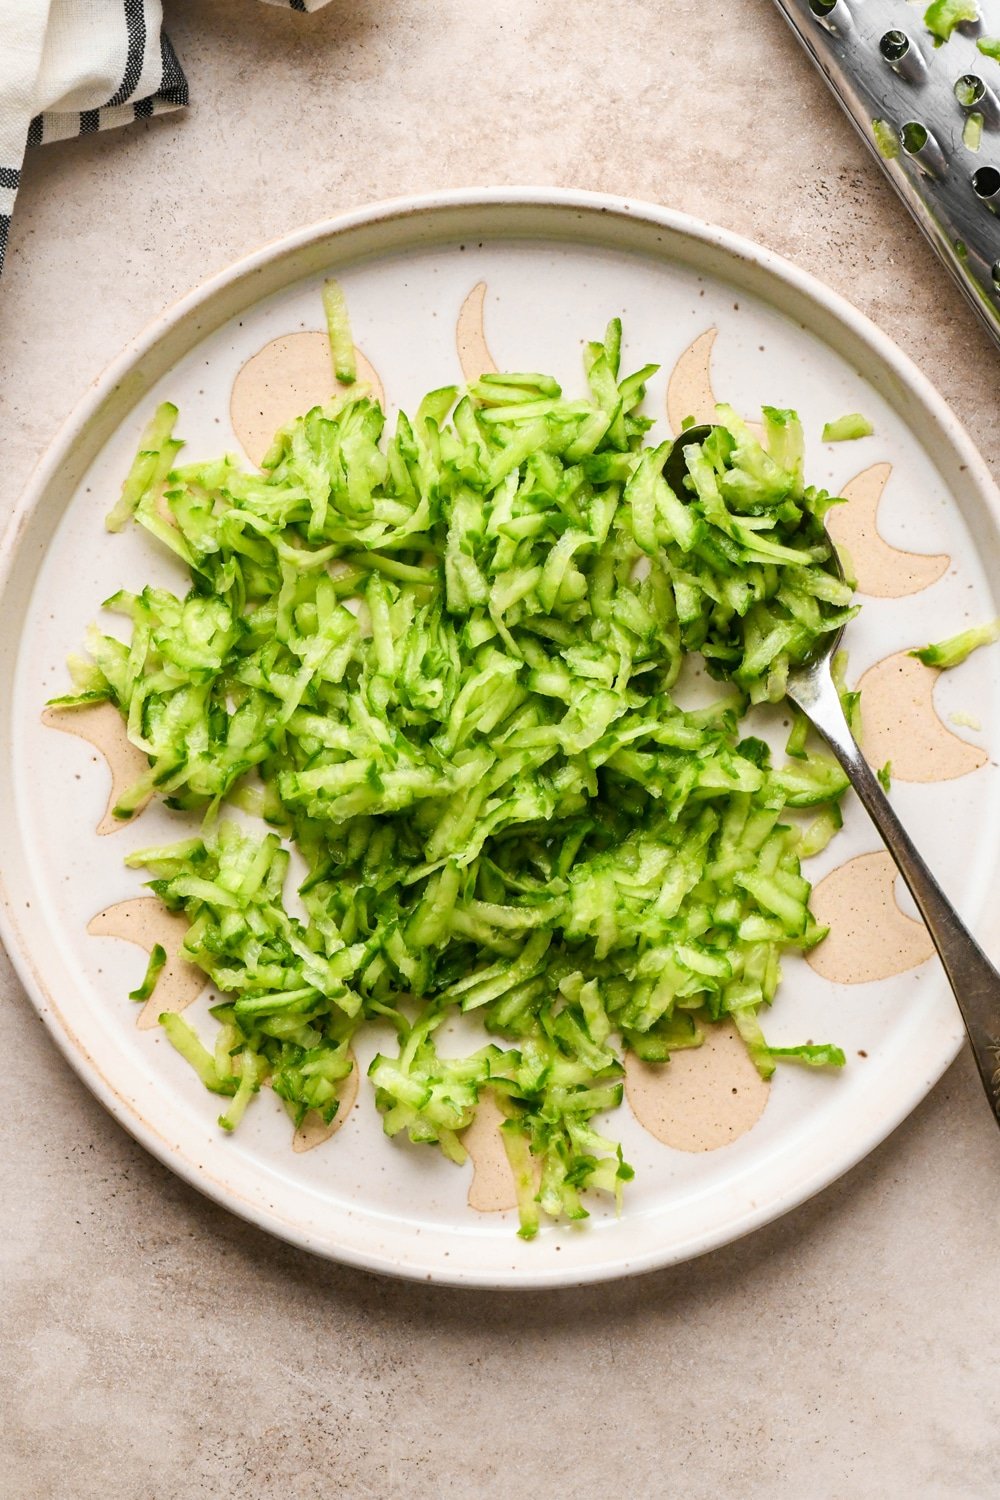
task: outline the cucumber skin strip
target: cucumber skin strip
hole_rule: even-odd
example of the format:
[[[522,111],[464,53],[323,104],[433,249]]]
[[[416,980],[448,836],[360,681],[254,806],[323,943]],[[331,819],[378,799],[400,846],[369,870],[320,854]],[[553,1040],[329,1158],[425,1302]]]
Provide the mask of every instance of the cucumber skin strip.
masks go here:
[[[357,376],[355,349],[344,292],[336,280],[328,279],[323,286],[323,302],[335,378],[340,384],[351,385],[355,383]]]

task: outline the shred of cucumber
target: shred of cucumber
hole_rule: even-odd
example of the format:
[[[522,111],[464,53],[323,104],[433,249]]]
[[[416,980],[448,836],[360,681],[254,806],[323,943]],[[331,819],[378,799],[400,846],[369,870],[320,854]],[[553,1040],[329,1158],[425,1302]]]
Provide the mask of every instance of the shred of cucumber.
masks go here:
[[[958,26],[966,22],[976,22],[979,18],[978,0],[933,0],[924,12],[924,24],[934,38],[934,45],[938,46],[947,41]]]
[[[843,820],[839,805],[832,803],[825,807],[811,821],[801,833],[798,844],[798,851],[801,859],[813,857],[824,850],[842,826]]]
[[[928,666],[940,669],[947,669],[963,663],[971,653],[981,647],[992,644],[1000,638],[1000,617],[982,625],[970,628],[936,644],[913,650],[909,654]]]
[[[978,152],[981,146],[984,123],[984,115],[979,111],[971,111],[967,116],[963,128],[963,142],[969,151]]]
[[[844,1067],[846,1059],[841,1048],[829,1044],[808,1044],[799,1046],[784,1048],[771,1047],[769,1051],[772,1058],[785,1059],[799,1062],[812,1067]]]
[[[862,734],[861,719],[861,692],[847,688],[848,653],[842,649],[835,653],[831,665],[831,676],[838,693],[848,724],[855,739],[860,740]]]
[[[887,160],[894,160],[900,156],[900,144],[898,134],[888,122],[880,118],[873,118],[872,123],[873,135],[880,154]]]
[[[167,962],[167,956],[164,948],[157,942],[152,948],[146,972],[143,980],[139,987],[129,993],[129,998],[138,1002],[146,1002],[151,998],[161,973]]]
[[[341,384],[352,385],[357,378],[356,355],[344,291],[336,280],[328,278],[323,287],[323,301],[335,377]]]
[[[870,420],[860,413],[849,413],[825,424],[822,433],[822,441],[827,442],[839,442],[856,440],[873,434],[874,428]]]
[[[386,1132],[464,1160],[463,1136],[487,1092],[499,1103],[525,1237],[548,1218],[583,1219],[593,1190],[619,1200],[632,1171],[600,1122],[622,1102],[625,1051],[656,1065],[703,1040],[706,1026],[731,1017],[764,1075],[782,1058],[839,1067],[836,1047],[769,1048],[758,1017],[778,991],[781,954],[821,941],[800,863],[837,832],[846,778],[831,757],[811,750],[797,718],[783,759],[740,726],[748,704],[781,701],[787,673],[853,614],[851,585],[837,579],[822,520],[836,498],[804,483],[802,429],[793,411],[764,408],[763,442],[729,406],[706,442],[684,448],[687,477],[674,493],[662,472],[671,445],[649,446],[641,404],[652,365],[621,377],[621,323],[583,351],[589,397],[569,397],[544,373],[486,375],[467,390],[437,389],[387,434],[384,411],[359,387],[278,432],[261,472],[244,472],[231,457],[176,467],[175,408],[158,408],[109,525],[134,518],[186,565],[191,585],[184,596],[150,585],[107,601],[131,626],[127,642],[93,628],[66,702],[112,701],[151,768],[115,809],[124,817],[154,790],[170,808],[202,816],[197,835],[129,855],[164,904],[190,920],[181,956],[200,967],[221,995],[211,1050],[187,1019],[165,1012],[162,1029],[208,1089],[231,1100],[219,1124],[230,1131],[266,1084],[296,1121],[336,1118],[360,1027],[383,1026],[369,1076]],[[684,710],[674,691],[685,658],[695,652],[731,691],[703,709]],[[324,293],[338,378],[346,380],[354,350],[341,292],[330,283]],[[464,1058],[438,1050],[439,1028],[464,1011],[494,1040]],[[294,911],[285,900],[292,848],[306,865]],[[256,813],[269,832],[220,814],[228,807]],[[161,955],[155,955],[137,998],[149,997]]]
[[[178,415],[178,408],[170,403],[162,403],[154,413],[140,439],[139,450],[123,483],[120,497],[105,519],[108,532],[120,532],[136,513],[140,505],[151,496],[155,497],[165,484],[174,459],[181,445],[172,440],[173,427]]]

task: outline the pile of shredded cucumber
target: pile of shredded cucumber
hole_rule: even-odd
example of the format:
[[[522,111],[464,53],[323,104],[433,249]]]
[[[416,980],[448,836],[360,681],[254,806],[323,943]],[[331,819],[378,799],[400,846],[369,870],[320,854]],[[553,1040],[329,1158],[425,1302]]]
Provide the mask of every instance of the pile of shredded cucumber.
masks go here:
[[[619,379],[620,323],[584,350],[589,396],[571,399],[545,374],[488,374],[468,388],[434,390],[386,437],[386,416],[360,385],[281,430],[257,473],[230,458],[179,466],[173,406],[158,408],[108,525],[135,520],[183,562],[191,587],[118,592],[105,606],[130,622],[127,642],[92,627],[66,706],[111,700],[151,768],[116,810],[128,818],[152,791],[202,820],[195,836],[131,856],[166,906],[191,920],[183,951],[221,993],[211,1040],[174,1013],[160,1017],[169,1040],[227,1105],[219,1123],[230,1130],[265,1084],[284,1101],[293,1120],[335,1118],[359,1029],[377,1022],[386,1041],[368,1071],[385,1129],[464,1161],[462,1135],[489,1090],[506,1118],[501,1131],[517,1184],[522,1235],[534,1235],[541,1217],[583,1219],[586,1189],[616,1195],[632,1173],[601,1119],[622,1101],[624,1051],[657,1064],[702,1040],[706,1025],[731,1017],[763,1075],[782,1057],[840,1066],[835,1046],[769,1047],[757,1014],[776,996],[782,953],[820,941],[800,863],[837,829],[845,776],[829,757],[807,752],[804,721],[796,719],[781,765],[761,738],[740,735],[749,705],[782,700],[788,667],[808,657],[851,614],[851,588],[835,575],[821,523],[832,497],[804,484],[802,431],[794,412],[765,408],[763,442],[726,406],[709,440],[686,447],[686,494],[672,493],[661,473],[670,445],[644,446],[649,420],[638,412],[653,365]],[[710,706],[686,712],[674,697],[679,672],[691,652],[728,686]],[[435,1034],[460,1011],[481,1018],[484,1045],[461,1059],[438,1051]],[[309,869],[296,894],[288,892],[291,846]]]

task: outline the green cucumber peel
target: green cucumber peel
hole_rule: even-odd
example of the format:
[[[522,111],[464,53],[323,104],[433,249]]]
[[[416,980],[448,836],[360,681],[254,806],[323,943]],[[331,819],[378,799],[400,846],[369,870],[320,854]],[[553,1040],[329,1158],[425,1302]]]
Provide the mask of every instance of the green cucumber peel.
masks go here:
[[[940,642],[913,650],[909,654],[928,666],[939,669],[947,669],[963,663],[973,651],[997,641],[1000,637],[1000,618],[970,628]]]

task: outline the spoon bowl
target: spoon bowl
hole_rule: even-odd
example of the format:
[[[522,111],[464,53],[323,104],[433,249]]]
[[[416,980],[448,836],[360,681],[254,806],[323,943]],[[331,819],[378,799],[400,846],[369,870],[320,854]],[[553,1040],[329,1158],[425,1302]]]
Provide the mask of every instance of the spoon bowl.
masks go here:
[[[685,484],[688,472],[684,451],[687,446],[699,446],[705,442],[717,428],[712,424],[698,424],[687,428],[675,439],[662,467],[663,476],[677,498],[683,501],[687,498]]]

